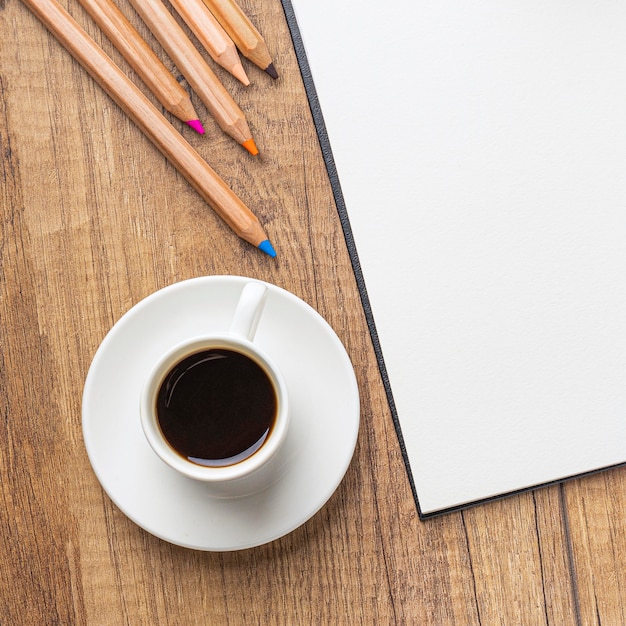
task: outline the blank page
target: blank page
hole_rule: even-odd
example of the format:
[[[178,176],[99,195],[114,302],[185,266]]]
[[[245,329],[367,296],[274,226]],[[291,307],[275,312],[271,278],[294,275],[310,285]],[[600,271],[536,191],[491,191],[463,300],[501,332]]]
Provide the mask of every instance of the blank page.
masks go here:
[[[392,393],[422,516],[617,464],[626,462],[626,3],[616,0],[525,0],[392,0],[383,4],[367,0],[292,0],[329,138]]]

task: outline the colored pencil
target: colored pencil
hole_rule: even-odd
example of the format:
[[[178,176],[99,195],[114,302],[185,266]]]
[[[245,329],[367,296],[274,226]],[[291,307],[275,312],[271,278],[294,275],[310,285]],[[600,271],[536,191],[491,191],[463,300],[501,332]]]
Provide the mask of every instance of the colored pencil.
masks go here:
[[[264,39],[237,3],[233,0],[204,0],[206,5],[229,35],[241,53],[256,65],[265,71],[274,79],[279,78]]]
[[[219,176],[165,118],[141,91],[88,35],[56,0],[23,0],[24,3],[133,121],[238,236],[254,245],[273,258],[276,254],[257,218]]]
[[[192,89],[196,92],[220,127],[254,156],[259,153],[243,113],[166,7],[160,0],[131,0],[131,3],[175,64],[188,81]]]
[[[236,46],[213,15],[208,9],[202,0],[170,0],[171,4],[194,34],[213,60],[247,86],[250,82],[242,65]]]
[[[189,125],[201,134],[205,132],[192,104],[189,95],[176,79],[169,71],[118,8],[111,0],[79,0],[81,4],[130,65],[134,69],[165,109]]]

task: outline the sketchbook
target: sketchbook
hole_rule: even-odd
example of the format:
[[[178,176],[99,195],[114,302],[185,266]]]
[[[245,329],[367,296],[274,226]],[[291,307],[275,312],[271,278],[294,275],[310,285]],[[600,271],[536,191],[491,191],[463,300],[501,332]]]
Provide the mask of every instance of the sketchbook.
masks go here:
[[[623,1],[524,0],[393,0],[383,5],[372,0],[283,0],[351,255],[420,516],[424,517],[626,463],[626,10]]]

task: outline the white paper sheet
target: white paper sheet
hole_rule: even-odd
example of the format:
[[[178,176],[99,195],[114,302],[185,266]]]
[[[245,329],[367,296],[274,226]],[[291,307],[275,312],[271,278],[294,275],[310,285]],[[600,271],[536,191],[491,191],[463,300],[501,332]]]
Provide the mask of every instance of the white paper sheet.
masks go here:
[[[626,461],[626,5],[623,1],[543,0],[392,0],[383,4],[369,0],[292,0],[326,125],[386,365],[422,515]]]

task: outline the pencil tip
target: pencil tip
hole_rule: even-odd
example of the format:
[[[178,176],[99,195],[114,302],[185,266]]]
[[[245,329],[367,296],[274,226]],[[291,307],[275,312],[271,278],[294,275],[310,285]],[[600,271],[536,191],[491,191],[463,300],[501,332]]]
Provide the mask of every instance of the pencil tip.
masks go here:
[[[274,258],[276,257],[276,252],[268,238],[267,240],[262,241],[258,246],[259,249],[271,257]]]
[[[265,72],[269,74],[273,79],[277,79],[278,78],[278,74],[272,62],[265,69]]]
[[[255,143],[253,138],[251,138],[242,143],[242,145],[248,152],[254,156],[258,155],[259,151]]]
[[[188,120],[186,123],[193,129],[200,134],[204,134],[205,130],[200,120],[194,119],[196,120]]]
[[[241,63],[239,63],[231,68],[232,75],[236,77],[240,82],[246,86],[250,86],[250,81]]]

